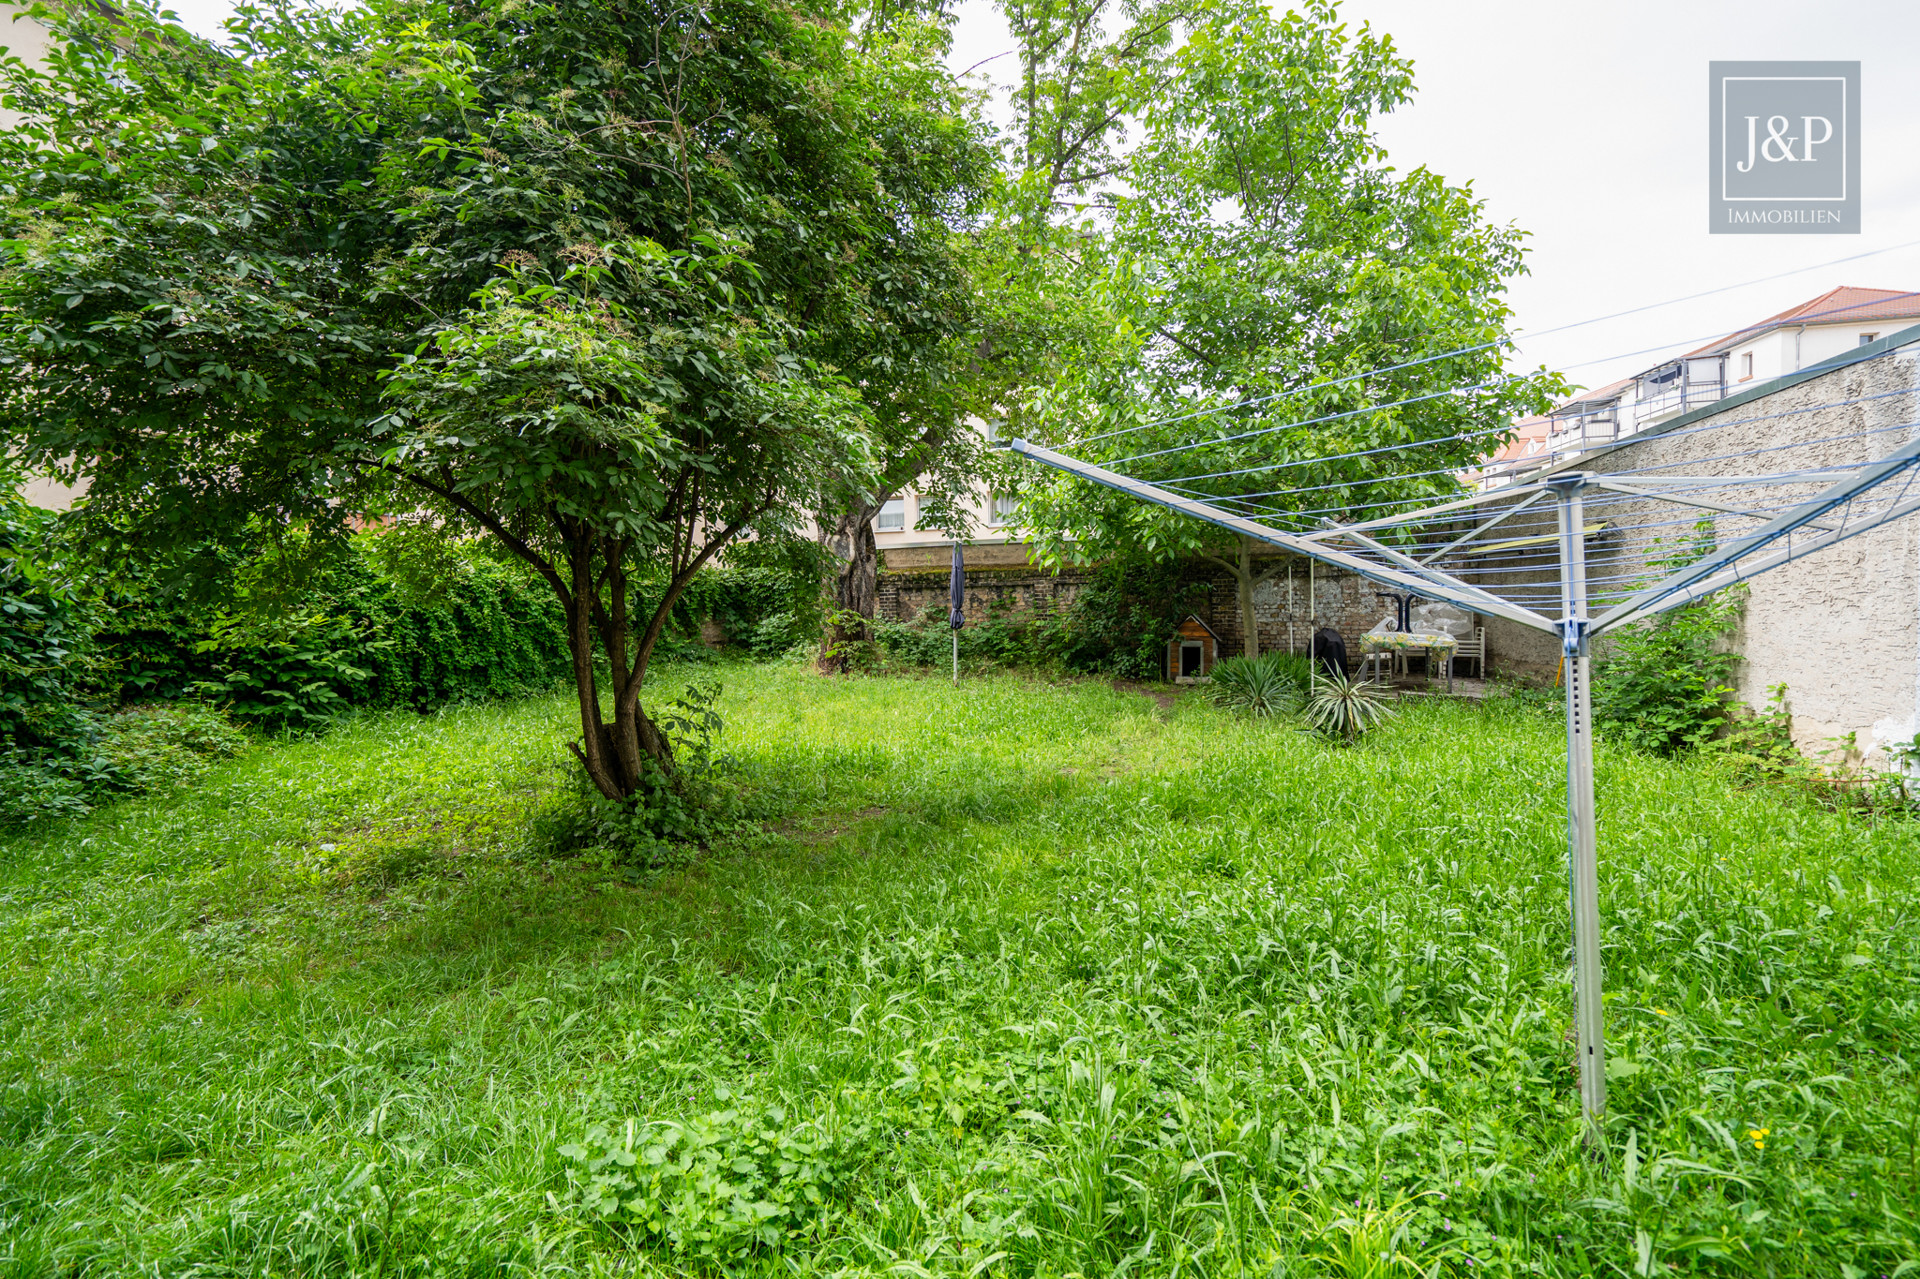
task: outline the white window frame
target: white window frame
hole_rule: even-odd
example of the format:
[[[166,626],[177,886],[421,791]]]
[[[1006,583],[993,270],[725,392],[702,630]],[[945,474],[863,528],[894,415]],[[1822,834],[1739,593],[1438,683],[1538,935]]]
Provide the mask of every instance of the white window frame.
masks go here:
[[[1017,523],[1019,503],[1017,495],[1009,493],[994,493],[989,496],[988,522],[990,527],[1007,527]],[[1006,510],[1002,510],[1003,501],[1008,504]]]
[[[896,532],[904,532],[907,527],[907,502],[903,496],[883,503],[875,517],[875,533]]]
[[[1750,380],[1753,376],[1753,352],[1745,352],[1740,354],[1741,370],[1741,381]]]
[[[1864,332],[1859,334],[1858,345],[1863,346],[1871,343],[1879,338],[1880,333],[1876,332]]]

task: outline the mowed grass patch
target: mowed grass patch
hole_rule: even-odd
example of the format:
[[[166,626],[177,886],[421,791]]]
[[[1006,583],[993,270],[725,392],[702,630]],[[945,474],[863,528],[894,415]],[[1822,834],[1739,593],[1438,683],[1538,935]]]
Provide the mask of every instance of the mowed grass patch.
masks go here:
[[[1728,788],[1707,771],[1602,750],[1598,775],[1613,1077],[1605,1151],[1582,1146],[1571,1061],[1561,764],[1557,726],[1510,706],[1416,705],[1353,750],[1222,715],[1188,697],[1172,709],[1099,682],[835,680],[775,667],[725,669],[725,744],[764,827],[650,879],[547,857],[534,834],[563,794],[564,698],[374,719],[222,764],[198,787],[0,846],[0,1255],[14,1273],[339,1274],[811,1272],[1060,1275],[1506,1273],[1890,1274],[1918,1254],[1920,1083],[1907,1059],[1920,1015],[1914,833]]]

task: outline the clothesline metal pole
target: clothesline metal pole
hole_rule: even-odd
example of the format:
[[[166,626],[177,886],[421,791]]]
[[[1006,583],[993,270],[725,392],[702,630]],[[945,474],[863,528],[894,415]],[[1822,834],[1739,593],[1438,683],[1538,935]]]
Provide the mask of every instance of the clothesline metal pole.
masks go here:
[[[1561,565],[1561,620],[1566,736],[1569,889],[1573,942],[1576,1046],[1582,1109],[1594,1141],[1606,1101],[1606,1090],[1594,786],[1593,775],[1588,619],[1582,493],[1587,477],[1576,472],[1552,483],[1558,500]]]

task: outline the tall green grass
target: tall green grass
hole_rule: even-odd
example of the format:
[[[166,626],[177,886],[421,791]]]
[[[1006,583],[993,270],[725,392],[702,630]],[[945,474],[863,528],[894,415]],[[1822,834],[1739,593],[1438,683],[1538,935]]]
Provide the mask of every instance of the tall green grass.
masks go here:
[[[834,1273],[966,1276],[1488,1274],[1892,1275],[1915,1264],[1920,1179],[1920,958],[1914,833],[1730,789],[1708,772],[1603,749],[1598,760],[1609,1033],[1616,1063],[1603,1151],[1582,1146],[1571,1059],[1560,751],[1554,726],[1506,705],[1418,704],[1350,750],[1183,699],[1170,710],[1096,682],[825,680],[791,668],[728,671],[726,742],[770,829],[655,879],[546,858],[529,835],[558,795],[565,706],[546,701],[364,719],[327,737],[222,762],[195,791],[124,804],[0,850],[0,1275]]]

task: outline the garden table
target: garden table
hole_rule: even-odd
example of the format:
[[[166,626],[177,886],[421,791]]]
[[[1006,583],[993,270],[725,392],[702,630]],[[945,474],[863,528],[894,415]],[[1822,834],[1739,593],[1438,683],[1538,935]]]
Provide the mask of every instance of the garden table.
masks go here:
[[[1373,630],[1361,635],[1363,660],[1372,660],[1377,675],[1379,658],[1424,649],[1428,664],[1427,675],[1429,686],[1432,682],[1432,667],[1436,658],[1446,667],[1447,689],[1451,693],[1451,669],[1453,654],[1458,645],[1457,638],[1444,632],[1390,631]]]

